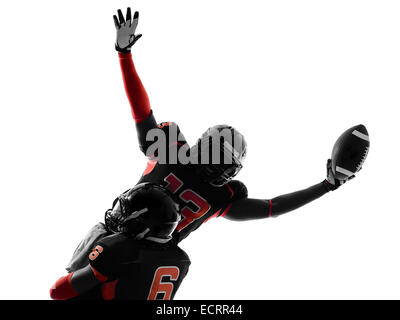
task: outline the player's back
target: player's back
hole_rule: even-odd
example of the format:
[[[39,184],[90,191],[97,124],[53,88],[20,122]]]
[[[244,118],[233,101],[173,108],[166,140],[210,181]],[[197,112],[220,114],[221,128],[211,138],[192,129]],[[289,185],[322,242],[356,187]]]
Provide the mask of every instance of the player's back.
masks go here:
[[[146,240],[137,240],[125,234],[114,234],[99,241],[96,245],[96,252],[100,253],[95,257],[90,259],[90,263],[93,269],[102,276],[107,277],[107,281],[98,288],[96,288],[97,293],[93,292],[86,297],[97,296],[107,300],[111,299],[134,300],[147,300],[162,299],[166,300],[173,299],[177,290],[189,270],[190,260],[186,253],[176,245],[172,243],[161,244]]]

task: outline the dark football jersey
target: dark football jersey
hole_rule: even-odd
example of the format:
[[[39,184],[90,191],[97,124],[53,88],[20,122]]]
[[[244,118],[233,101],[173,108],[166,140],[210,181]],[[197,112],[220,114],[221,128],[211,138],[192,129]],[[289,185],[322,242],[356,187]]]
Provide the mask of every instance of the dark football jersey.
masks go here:
[[[109,300],[113,299],[122,300],[169,300],[174,298],[175,294],[188,271],[190,263],[190,259],[185,252],[172,242],[165,244],[160,244],[145,240],[139,241],[125,234],[115,234],[104,238],[95,245],[95,249],[89,258],[93,271],[107,277],[107,281],[79,298],[102,299]]]
[[[138,183],[150,182],[165,186],[174,196],[180,206],[181,220],[173,235],[175,241],[179,242],[185,238],[210,218],[222,216],[228,211],[233,202],[247,197],[247,190],[244,184],[239,181],[234,180],[221,187],[215,187],[204,181],[196,169],[196,164],[164,164],[159,161],[150,158],[146,169]],[[165,122],[159,125],[159,128],[164,131],[170,148],[174,147],[179,149],[187,144],[176,123]],[[178,133],[178,139],[171,138],[171,132]]]

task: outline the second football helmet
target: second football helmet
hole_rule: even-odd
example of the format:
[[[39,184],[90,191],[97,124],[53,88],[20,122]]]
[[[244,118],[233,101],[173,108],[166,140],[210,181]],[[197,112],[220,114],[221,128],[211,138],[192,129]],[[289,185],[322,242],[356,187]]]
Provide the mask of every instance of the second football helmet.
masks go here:
[[[178,205],[170,196],[169,192],[162,187],[151,183],[141,183],[121,195],[114,201],[113,208],[107,211],[105,217],[106,228],[112,232],[123,232],[131,234],[140,239],[144,238],[153,241],[161,243],[167,242],[172,238],[172,234],[176,227],[180,219],[179,209]]]

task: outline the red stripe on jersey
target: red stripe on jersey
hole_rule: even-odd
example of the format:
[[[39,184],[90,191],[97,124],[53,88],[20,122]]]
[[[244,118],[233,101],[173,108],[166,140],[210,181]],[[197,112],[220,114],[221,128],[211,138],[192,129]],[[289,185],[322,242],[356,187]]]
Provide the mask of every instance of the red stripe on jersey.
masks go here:
[[[159,128],[162,128],[166,126],[170,126],[171,124],[171,122],[163,122],[157,125]]]
[[[220,216],[221,217],[225,217],[228,212],[230,209],[232,205],[232,203],[228,205],[228,206]]]
[[[173,142],[169,144],[169,147],[174,146],[172,145],[182,146],[183,144],[179,142]]]
[[[231,193],[231,197],[229,198],[233,198],[234,194],[233,190],[232,190],[228,184],[226,184],[226,185],[230,191]]]
[[[221,209],[219,210],[214,214],[208,218],[202,223],[204,224],[205,223],[212,218],[217,217],[218,217],[219,213],[220,213]]]
[[[102,296],[103,299],[106,300],[114,300],[115,298],[115,291],[118,280],[115,280],[115,281],[104,283],[101,288]]]
[[[107,281],[108,278],[107,277],[103,275],[91,266],[90,266],[93,272],[93,273],[97,280],[101,281],[99,282],[103,282]]]
[[[269,201],[269,217],[273,216],[272,215],[272,201],[271,200],[267,200]]]
[[[145,170],[143,174],[143,176],[144,176],[152,172],[154,168],[157,163],[157,160],[148,160],[146,169]]]

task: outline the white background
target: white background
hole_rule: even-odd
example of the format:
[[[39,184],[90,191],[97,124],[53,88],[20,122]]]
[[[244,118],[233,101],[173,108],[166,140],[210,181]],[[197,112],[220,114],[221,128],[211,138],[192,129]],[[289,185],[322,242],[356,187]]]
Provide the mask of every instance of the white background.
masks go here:
[[[136,183],[145,167],[145,157],[139,152],[134,124],[123,88],[117,55],[114,50],[115,32],[112,16],[118,9],[130,5],[141,13],[138,31],[144,34],[133,50],[135,64],[149,95],[157,121],[176,121],[191,144],[210,125],[228,123],[240,129],[248,140],[248,154],[245,167],[237,177],[247,184],[251,198],[269,198],[306,187],[324,180],[326,160],[337,137],[349,127],[362,123],[368,128],[371,140],[370,153],[362,171],[344,187],[296,211],[277,218],[242,223],[213,219],[180,244],[193,260],[190,271],[175,299],[339,299],[400,298],[399,209],[398,141],[400,66],[400,5],[398,1],[211,1],[50,1],[2,1],[0,5],[1,54],[0,65],[0,128],[1,274],[0,299],[47,299],[50,286],[65,273],[64,268],[77,244],[91,226],[98,221],[117,195]]]

